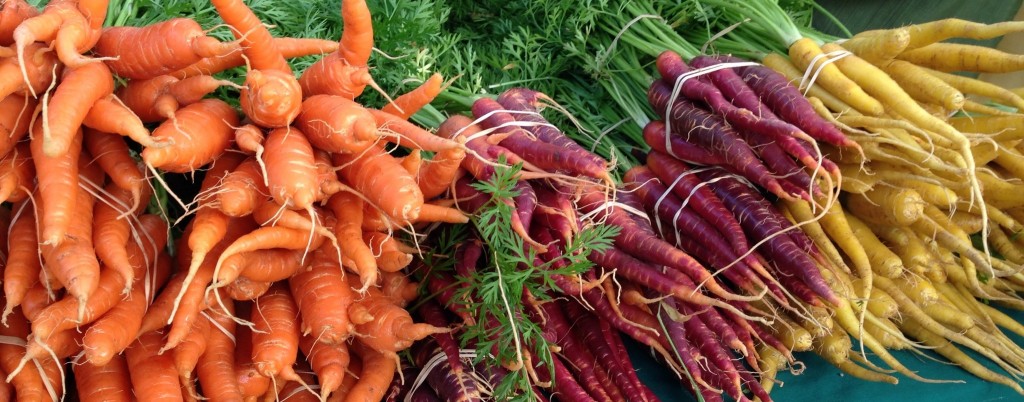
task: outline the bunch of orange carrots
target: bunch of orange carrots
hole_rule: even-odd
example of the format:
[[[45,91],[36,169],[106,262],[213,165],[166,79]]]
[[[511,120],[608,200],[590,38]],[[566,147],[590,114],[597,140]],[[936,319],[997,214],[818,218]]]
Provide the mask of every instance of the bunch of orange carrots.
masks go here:
[[[340,41],[274,37],[241,0],[216,0],[211,2],[237,40],[225,43],[210,37],[195,21],[183,17],[139,27],[103,27],[108,1],[54,0],[39,10],[20,0],[5,0],[0,5],[0,199],[13,205],[3,209],[3,324],[0,328],[0,400],[59,400],[64,396],[65,361],[71,360],[79,400],[283,400],[378,401],[397,370],[399,353],[420,338],[448,329],[415,323],[404,306],[416,296],[416,287],[403,272],[417,250],[395,238],[396,231],[414,231],[431,222],[466,223],[467,216],[438,198],[455,180],[465,147],[414,125],[406,120],[442,90],[439,75],[380,110],[365,107],[355,100],[373,81],[368,63],[374,40],[369,11],[363,0],[342,0],[344,28]],[[159,214],[145,212],[153,191],[149,179],[160,181],[163,173],[198,173],[202,179],[200,196],[188,202],[171,195],[186,212],[188,222],[172,256],[168,252],[169,223]],[[285,58],[323,54],[322,58],[297,77]],[[237,88],[240,110],[208,94],[225,84]],[[242,65],[248,66],[243,85],[214,78],[211,74]]]

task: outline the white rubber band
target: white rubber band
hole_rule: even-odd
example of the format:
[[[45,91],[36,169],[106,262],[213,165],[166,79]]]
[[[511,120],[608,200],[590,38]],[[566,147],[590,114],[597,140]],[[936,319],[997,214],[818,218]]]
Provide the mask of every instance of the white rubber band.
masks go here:
[[[679,96],[682,86],[687,80],[720,70],[725,69],[759,65],[759,63],[753,62],[732,62],[728,63],[721,63],[706,67],[692,70],[680,75],[675,81],[672,92],[666,107],[665,116],[665,147],[668,153],[674,157],[679,158],[672,149],[670,140],[671,136],[671,112],[674,105]]]
[[[823,53],[815,56],[811,61],[802,79],[798,88],[802,90],[805,97],[813,85],[822,70],[828,65],[853,53],[845,50],[838,50],[827,53]],[[816,66],[818,59],[824,57],[826,58],[821,64]]]

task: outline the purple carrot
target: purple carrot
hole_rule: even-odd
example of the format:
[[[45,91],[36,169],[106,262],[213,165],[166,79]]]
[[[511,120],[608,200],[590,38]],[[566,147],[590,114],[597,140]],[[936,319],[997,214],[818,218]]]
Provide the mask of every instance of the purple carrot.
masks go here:
[[[795,139],[799,138],[812,139],[797,127],[783,120],[767,118],[759,118],[750,110],[737,107],[730,103],[714,85],[699,79],[688,79],[681,82],[680,93],[687,98],[704,103],[717,114],[721,116],[739,131],[765,136],[773,139],[785,150],[812,169],[820,167],[817,162]],[[652,84],[648,97],[653,108],[662,116],[667,115],[668,107],[675,107],[679,105],[670,105],[672,87],[684,75],[692,71],[679,55],[671,51],[666,51],[657,57],[656,66],[663,79]],[[652,96],[652,92],[658,93],[658,96]]]
[[[591,160],[595,165],[604,165],[607,170],[607,161],[585,149],[567,136],[560,130],[549,123],[546,119],[539,115],[542,101],[552,101],[546,94],[526,88],[519,87],[509,89],[498,96],[497,102],[510,111],[529,112],[512,114],[516,120],[532,122],[538,124],[525,127],[541,141],[564,148]]]
[[[637,214],[639,213],[643,213],[645,209],[641,201],[633,192],[621,190],[615,193],[616,200],[624,205],[637,211],[638,213],[628,213],[636,227],[649,234],[655,235],[655,233],[649,217],[645,212],[643,216]]]
[[[447,351],[441,350],[438,345],[435,336],[434,342],[420,342],[412,348],[412,355],[414,364],[419,367],[424,367],[433,358],[436,353],[441,353],[445,354],[445,360],[440,364],[432,368],[426,375],[426,383],[435,395],[445,400],[455,402],[478,402],[483,399],[475,380],[462,369],[462,365],[457,348],[454,358],[450,357]]]
[[[539,366],[540,362],[535,362],[535,371],[539,380],[543,382],[551,382],[553,391],[559,401],[574,402],[586,402],[595,401],[587,392],[576,380],[565,366],[558,355],[553,354],[551,359],[553,367],[545,367]],[[554,378],[550,375],[553,370]]]
[[[678,308],[676,302],[671,299],[665,299],[658,305],[658,313],[673,347],[680,362],[692,378],[693,382],[702,387],[710,387],[702,377],[700,367],[695,358],[698,354],[695,348],[687,338],[685,329],[682,322],[676,320],[677,315],[668,310],[671,309],[677,312]],[[650,296],[658,296],[655,294],[650,294]]]
[[[560,355],[565,359],[577,374],[579,384],[586,390],[588,394],[596,400],[613,400],[612,396],[607,391],[607,387],[597,378],[596,369],[598,361],[591,352],[592,346],[588,344],[582,344],[578,343],[566,318],[556,303],[547,302],[545,303],[532,303],[534,308],[543,316],[537,318],[536,321],[542,322],[542,336],[550,343],[561,347]]]
[[[547,185],[540,185],[535,188],[535,192],[538,204],[535,214],[538,217],[541,224],[554,231],[559,239],[567,243],[572,239],[579,230],[576,220],[577,221],[576,210],[571,201],[568,194],[552,187]]]
[[[598,315],[619,331],[625,334],[636,341],[653,349],[663,356],[667,358],[671,356],[665,347],[666,341],[660,333],[652,333],[646,329],[641,328],[619,315],[611,304],[602,294],[600,290],[596,289],[590,289],[581,293],[587,302],[593,309],[594,313]]]
[[[724,237],[732,239],[733,248],[737,254],[741,255],[749,251],[749,245],[744,237],[742,229],[726,208],[709,187],[701,185],[701,182],[686,164],[662,152],[653,151],[648,154],[646,162],[649,169],[666,185],[671,185],[671,189],[681,200],[687,200],[687,205],[690,206],[708,222],[712,224]]]
[[[474,180],[468,176],[464,176],[455,182],[454,191],[454,197],[456,201],[456,206],[461,210],[471,214],[474,213],[481,207],[491,200],[491,196],[478,190],[472,186]],[[532,246],[542,250],[542,245],[534,241],[529,235],[526,225],[521,219],[521,215],[518,211],[512,214],[510,221],[511,227],[515,233],[519,235],[526,242]],[[509,199],[500,200],[516,209],[516,207],[513,200]]]
[[[720,156],[731,169],[756,182],[773,193],[785,198],[793,198],[790,194],[784,193],[780,185],[746,142],[741,138],[739,134],[720,117],[704,110],[688,100],[679,98],[670,110],[671,116],[662,116],[671,123],[670,136],[679,136]],[[656,81],[651,86],[647,96],[653,108],[660,114],[665,114],[670,97],[671,90],[662,81]]]
[[[459,345],[451,332],[445,332],[431,335],[438,347],[446,356],[449,367],[452,372],[463,373],[466,371],[459,355]],[[443,308],[435,300],[428,300],[420,304],[417,312],[423,321],[436,327],[448,327],[451,323],[445,316]]]
[[[706,77],[733,105],[752,111],[760,118],[779,119],[772,111],[764,104],[758,96],[733,69],[726,68],[707,73],[702,78]],[[700,69],[722,64],[719,60],[711,56],[701,55],[690,60],[688,65]]]
[[[690,318],[683,322],[687,338],[707,359],[710,364],[722,372],[714,373],[712,377],[704,377],[713,385],[720,386],[726,393],[734,398],[742,394],[742,382],[732,361],[732,357],[724,345],[720,343],[719,337],[706,324],[700,311],[683,303],[677,305],[681,314]],[[724,376],[718,385],[714,381],[716,376]]]
[[[595,163],[584,154],[570,151],[561,146],[551,144],[538,140],[528,131],[516,125],[516,120],[509,113],[505,112],[503,106],[491,98],[481,98],[474,102],[472,109],[474,116],[484,119],[481,125],[496,130],[489,135],[501,140],[497,143],[517,154],[524,160],[545,171],[584,176],[611,182],[606,163]]]
[[[619,226],[621,230],[615,239],[615,245],[632,255],[642,259],[647,262],[658,265],[666,265],[679,270],[697,282],[704,283],[708,290],[724,299],[734,299],[739,298],[724,289],[710,274],[707,270],[689,255],[657,237],[649,235],[637,227],[621,208],[614,208],[610,207],[602,191],[594,186],[585,186],[577,203],[578,207],[586,213],[593,213],[595,221],[607,220],[607,223]]]
[[[771,139],[759,136],[747,136],[747,140],[758,155],[788,193],[798,194],[803,198],[812,193],[816,195],[822,194],[820,187],[812,181],[811,177],[804,168],[796,164],[794,160]]]
[[[474,325],[476,321],[468,308],[468,304],[463,300],[457,298],[455,293],[458,286],[456,282],[449,276],[443,275],[430,275],[427,281],[427,288],[430,294],[437,298],[438,302],[444,306],[447,310],[452,312],[458,316],[467,325]]]
[[[634,388],[639,389],[646,400],[650,402],[659,402],[659,399],[649,387],[641,381],[637,375],[637,371],[628,355],[626,348],[619,333],[613,329],[607,321],[603,320],[598,320],[605,341],[612,349],[615,361],[619,363],[622,371],[633,385]]]
[[[645,142],[654,150],[672,155],[676,158],[692,164],[714,166],[727,165],[726,160],[724,156],[718,153],[715,153],[708,149],[689,141],[686,137],[678,135],[669,135],[666,140],[666,127],[664,121],[660,120],[652,120],[643,128],[643,134]]]
[[[713,190],[737,218],[750,239],[761,240],[772,237],[765,245],[767,254],[778,264],[795,271],[805,283],[826,301],[838,305],[841,301],[824,280],[821,275],[814,260],[805,252],[786,234],[772,236],[791,226],[772,204],[749,186],[723,170],[711,168],[698,173],[703,181],[715,180]]]
[[[767,105],[778,115],[785,120],[799,127],[814,138],[836,146],[860,148],[858,144],[848,138],[832,124],[819,116],[806,98],[787,78],[775,71],[762,65],[739,67],[737,71],[750,88],[760,97],[763,103]],[[735,61],[740,59],[723,56],[716,56],[724,61]]]
[[[616,359],[616,354],[610,345],[605,342],[604,336],[601,330],[600,319],[592,313],[587,311],[577,303],[565,303],[561,306],[565,309],[565,316],[572,320],[573,324],[571,331],[578,336],[581,342],[593,351],[596,363],[599,367],[599,371],[605,371],[614,382],[614,387],[626,395],[644,395],[643,391],[635,386],[625,371],[625,364]]]
[[[530,225],[532,221],[532,217],[538,201],[537,196],[532,185],[526,180],[521,180],[516,183],[515,188],[517,195],[512,199],[515,206],[515,211],[523,228],[524,232],[529,233]]]

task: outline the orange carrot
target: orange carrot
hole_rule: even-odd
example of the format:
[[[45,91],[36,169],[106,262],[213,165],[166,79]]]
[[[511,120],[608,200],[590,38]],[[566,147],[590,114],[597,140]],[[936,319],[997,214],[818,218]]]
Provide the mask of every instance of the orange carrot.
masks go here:
[[[44,379],[40,376],[40,372],[34,369],[20,370],[13,378],[9,378],[7,382],[11,383],[19,400],[28,400],[39,401],[56,400],[59,396],[53,386],[48,386]],[[13,344],[5,342],[0,342],[0,369],[7,373],[11,373],[16,369],[25,353],[24,345]],[[19,309],[15,309],[6,325],[0,325],[0,336],[10,337],[12,339],[25,339],[29,333],[29,322]],[[50,382],[58,382],[58,378],[49,378]]]
[[[14,205],[12,218],[9,229],[5,229],[8,233],[6,246],[7,252],[7,258],[6,265],[3,271],[3,280],[5,305],[1,323],[6,325],[8,316],[21,304],[29,290],[36,282],[42,267],[40,261],[34,214],[31,205],[26,200]]]
[[[103,132],[112,133],[128,137],[145,147],[157,147],[166,146],[168,142],[154,139],[139,117],[124,105],[116,95],[112,94],[98,100],[94,103],[83,121],[81,125]]]
[[[243,400],[237,383],[231,380],[235,377],[234,367],[235,355],[235,322],[228,316],[234,313],[233,304],[227,304],[228,311],[220,310],[207,310],[207,317],[211,322],[212,327],[209,336],[206,349],[199,359],[196,369],[199,382],[205,396],[213,402]]]
[[[24,96],[35,98],[37,94],[41,93],[48,88],[56,77],[60,77],[63,71],[63,66],[59,62],[54,52],[41,44],[30,44],[25,51],[28,55],[24,60],[24,74],[17,59],[13,58],[0,59],[0,96],[6,97],[11,94],[20,94]]]
[[[237,67],[245,65],[245,60],[240,46],[236,43],[230,43],[231,47],[230,53],[222,56],[204,58],[191,65],[169,74],[183,80],[187,78],[202,75],[213,75]],[[284,58],[293,58],[335,52],[339,47],[339,43],[335,41],[312,38],[297,38],[279,37],[272,40]]]
[[[297,307],[287,287],[282,284],[278,283],[256,301],[252,313],[251,320],[254,324],[252,336],[253,351],[252,358],[257,370],[260,374],[269,378],[283,378],[289,380],[294,380],[298,378],[292,367],[294,363],[298,352],[300,332],[299,322],[296,318],[299,312]]]
[[[123,355],[118,355],[102,366],[89,363],[76,364],[72,365],[77,390],[80,401],[85,402],[129,402],[133,400],[133,391],[126,361]]]
[[[364,0],[343,0],[341,6],[343,28],[338,51],[329,54],[306,69],[300,79],[304,96],[323,94],[334,95],[354,99],[361,94],[365,86],[373,82],[367,65],[373,46],[373,33],[370,12]]]
[[[163,339],[164,333],[157,331],[152,331],[140,335],[126,351],[126,358],[135,395],[140,401],[182,401],[183,397],[175,368],[172,354],[167,353],[163,354],[158,353]]]
[[[217,277],[226,259],[240,253],[276,248],[296,250],[315,250],[323,240],[322,236],[313,235],[307,231],[298,230],[284,227],[270,226],[264,226],[243,235],[226,247],[217,260],[214,270],[214,277]]]
[[[109,69],[102,63],[91,63],[80,67],[69,70],[61,80],[48,104],[43,107],[43,150],[46,156],[56,157],[70,151],[75,135],[80,135],[80,128],[90,109],[81,105],[91,105],[100,99],[112,93],[114,88],[113,79]]]
[[[83,188],[78,188],[72,192],[63,196],[73,198],[74,203],[68,211],[70,217],[65,240],[55,245],[45,244],[41,245],[46,271],[60,281],[71,295],[79,301],[79,319],[84,313],[85,303],[96,290],[99,284],[100,267],[92,241],[92,220],[95,198]],[[43,213],[48,210],[44,203]],[[47,228],[43,227],[44,235]]]
[[[368,109],[374,116],[380,131],[386,139],[390,142],[412,148],[435,152],[456,148],[461,146],[458,142],[435,135],[397,116],[375,109]]]
[[[413,90],[395,98],[393,102],[386,105],[381,109],[382,111],[396,116],[403,119],[408,120],[411,116],[434,100],[438,94],[442,91],[443,77],[439,74],[435,73],[422,84]]]
[[[21,68],[22,76],[26,84],[30,83],[25,60],[25,53],[29,45],[37,41],[49,44],[55,39],[63,23],[66,16],[76,13],[80,15],[73,1],[67,0],[57,0],[49,2],[40,14],[22,21],[14,30],[13,36],[18,57],[18,63]],[[36,92],[31,92],[35,97]]]
[[[356,296],[343,277],[343,272],[330,251],[322,247],[314,251],[308,268],[289,278],[288,283],[300,311],[303,334],[315,337],[318,342],[333,345],[344,343],[350,336],[354,328],[345,313]]]
[[[0,9],[0,46],[8,46],[14,43],[13,33],[16,27],[24,20],[35,16],[39,14],[39,10],[24,0],[7,0]]]
[[[86,331],[83,340],[86,359],[90,364],[102,365],[107,363],[130,345],[140,332],[142,321],[148,305],[153,299],[154,293],[166,282],[171,270],[171,260],[167,254],[163,253],[158,257],[156,270],[148,282],[138,283],[133,287],[130,294],[93,323]]]
[[[356,195],[345,191],[341,191],[331,196],[328,200],[328,206],[333,212],[337,220],[334,229],[342,254],[353,261],[355,271],[363,280],[362,291],[376,283],[376,277],[378,270],[374,256],[368,245],[362,240],[363,200]]]
[[[122,291],[126,294],[130,289],[134,281],[134,271],[128,255],[128,243],[131,238],[132,224],[127,217],[132,215],[127,207],[116,207],[104,202],[97,202],[94,208],[93,244],[97,246],[96,255],[104,265],[105,270],[116,273],[121,277],[124,287]],[[109,184],[105,190],[114,195],[110,203],[127,205],[131,202],[132,194]]]
[[[251,400],[265,394],[271,385],[271,379],[258,373],[253,360],[253,329],[245,325],[236,327],[236,343],[234,367],[236,383],[244,399]],[[253,303],[243,302],[236,304],[236,315],[240,317],[251,317]]]
[[[299,345],[302,354],[310,364],[312,369],[316,374],[320,388],[320,395],[323,400],[340,387],[345,376],[346,370],[349,365],[350,357],[347,342],[334,345],[328,345],[320,341],[313,334],[301,336]]]
[[[173,118],[175,112],[179,107],[177,100],[169,91],[172,84],[179,82],[176,78],[166,75],[163,75],[143,80],[131,80],[117,92],[118,98],[145,123],[156,122]]]
[[[295,127],[305,134],[313,146],[322,150],[334,153],[358,153],[368,148],[378,138],[376,121],[371,113],[361,105],[351,100],[339,96],[321,95],[315,95],[307,98],[302,105],[302,110],[295,122]]]
[[[69,68],[75,69],[91,63],[97,63],[103,60],[82,55],[90,50],[98,40],[101,32],[102,21],[97,27],[92,27],[90,22],[80,10],[69,10],[63,13],[60,27],[52,43],[61,62]]]
[[[357,381],[345,397],[345,402],[358,402],[377,401],[382,399],[397,370],[398,364],[398,358],[392,353],[376,349],[368,343],[360,341],[353,344],[352,348],[360,357],[362,369]]]
[[[82,135],[75,135],[68,151],[60,156],[54,157],[47,156],[43,151],[42,121],[37,121],[33,128],[33,137],[30,143],[33,162],[35,166],[39,196],[38,200],[41,204],[41,213],[36,214],[40,219],[42,229],[40,239],[43,244],[57,245],[63,241],[71,221],[74,204],[78,186],[78,158],[80,154]]]
[[[83,144],[112,182],[119,188],[129,192],[131,196],[131,202],[126,204],[131,210],[135,210],[149,197],[144,195],[150,189],[143,172],[131,154],[128,146],[123,139],[115,135],[90,129],[84,130]]]
[[[227,150],[233,136],[233,128],[239,124],[238,115],[230,105],[217,99],[203,99],[203,100],[178,110],[175,121],[166,121],[153,131],[153,137],[159,139],[167,139],[170,143],[167,147],[147,148],[142,151],[142,159],[150,166],[177,173],[191,172],[215,159]]]
[[[410,277],[406,274],[401,272],[390,272],[384,271],[380,273],[381,281],[381,293],[386,297],[394,304],[403,308],[418,297],[418,284],[410,281]]]
[[[194,397],[198,399],[198,395],[195,385],[195,381],[192,377],[192,373],[196,368],[200,357],[205,351],[207,347],[207,340],[210,336],[212,331],[216,331],[212,326],[211,322],[208,315],[195,320],[191,330],[184,340],[173,349],[173,361],[180,381],[187,395]]]
[[[0,158],[0,202],[19,202],[27,198],[35,177],[34,165],[30,159],[29,143],[23,142],[2,158]]]
[[[263,146],[265,139],[263,131],[258,127],[252,124],[247,124],[240,127],[235,130],[235,142],[237,147],[244,152],[255,155],[257,159],[262,160]]]
[[[334,154],[334,163],[341,167],[340,176],[356,190],[364,195],[371,204],[380,209],[392,219],[402,225],[417,218],[423,203],[423,196],[413,177],[406,172],[398,162],[380,145],[373,145],[365,152],[356,155]]]
[[[168,88],[169,94],[176,100],[178,104],[183,106],[198,102],[206,96],[222,86],[230,86],[237,87],[237,85],[228,80],[217,79],[208,75],[198,75],[200,76],[191,77],[171,83]]]
[[[240,96],[241,107],[246,116],[258,125],[269,128],[288,127],[299,113],[302,101],[302,89],[280,51],[278,51],[270,33],[250,9],[240,0],[212,0],[213,5],[224,21],[233,28],[233,33],[239,41],[252,69],[248,72]]]
[[[252,213],[262,198],[266,198],[269,193],[267,188],[264,184],[259,165],[253,157],[248,157],[232,171],[224,176],[216,193],[217,199],[217,208],[227,216],[236,217],[246,216]]]
[[[36,100],[17,94],[13,94],[0,99],[0,155],[6,155],[28,132],[31,121],[31,117],[36,107]]]
[[[432,334],[447,332],[448,329],[435,327],[424,323],[414,323],[408,311],[392,303],[376,289],[371,288],[367,296],[353,302],[348,311],[350,318],[357,323],[355,333],[360,342],[373,349],[397,359],[396,352],[409,348],[416,341]],[[355,317],[374,317],[370,321],[361,323]]]
[[[106,61],[116,75],[130,79],[148,79],[169,73],[197,62],[206,57],[215,57],[225,55],[234,47],[206,35],[202,28],[194,20],[186,18],[175,18],[142,27],[114,27],[105,29],[93,49],[96,54],[114,59]]]
[[[312,205],[316,198],[319,188],[312,147],[302,132],[293,128],[279,128],[270,131],[264,144],[265,148],[264,159],[266,165],[268,186],[270,193],[277,203],[291,209],[306,210],[312,212]]]
[[[460,169],[460,164],[466,156],[465,149],[461,147],[458,147],[436,153],[431,159],[424,161],[423,165],[418,172],[416,179],[417,183],[423,194],[425,199],[432,199],[442,194],[451,187],[456,180],[465,172]],[[465,142],[460,136],[459,142]]]
[[[89,23],[90,28],[99,30],[103,26],[108,9],[109,0],[80,0],[78,3],[78,9],[87,20]]]
[[[240,276],[225,287],[225,294],[232,300],[242,301],[255,300],[268,292],[273,282],[261,281],[252,280],[244,276]]]
[[[267,282],[272,282],[287,279],[302,269],[302,262],[307,254],[305,250],[269,249],[238,254],[227,259],[216,281],[223,283],[232,281],[240,275],[256,281]]]
[[[59,292],[56,294],[51,294],[40,281],[35,281],[35,283],[26,293],[20,305],[22,311],[27,319],[32,320],[41,311],[47,306],[53,303],[56,297],[63,295]]]

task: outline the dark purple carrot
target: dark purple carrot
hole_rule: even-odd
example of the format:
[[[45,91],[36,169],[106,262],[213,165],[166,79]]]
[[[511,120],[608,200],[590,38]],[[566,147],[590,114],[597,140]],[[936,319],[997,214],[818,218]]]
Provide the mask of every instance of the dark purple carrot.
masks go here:
[[[783,191],[780,185],[746,142],[742,139],[738,133],[719,116],[706,111],[688,100],[680,98],[674,102],[671,111],[667,109],[671,90],[662,81],[654,81],[648,93],[648,98],[653,108],[660,114],[671,112],[671,116],[663,116],[670,124],[665,126],[671,136],[679,136],[720,156],[725,165],[782,198],[795,198]]]
[[[753,111],[757,117],[764,118],[779,119],[772,111],[764,104],[758,96],[733,69],[727,68],[706,73],[702,78],[706,77],[723,95],[737,107]],[[690,60],[689,65],[695,68],[700,69],[722,64],[719,60],[711,56],[701,55]]]
[[[534,215],[539,224],[553,231],[558,239],[566,243],[570,242],[579,229],[576,223],[577,218],[576,213],[568,194],[559,191],[547,185],[542,185],[535,188],[535,193],[537,197],[537,206]]]
[[[652,120],[643,128],[643,134],[645,142],[654,150],[668,154],[678,159],[692,164],[699,165],[716,166],[727,165],[725,159],[722,155],[714,153],[707,149],[687,140],[685,137],[677,135],[669,135],[666,140],[666,129],[664,121],[660,120]]]
[[[752,336],[753,330],[750,322],[744,319],[738,318],[729,311],[721,311],[720,314],[731,327],[733,331],[748,351],[754,352],[744,356],[745,360],[754,371],[760,371],[756,345]]]
[[[522,226],[525,233],[529,233],[531,223],[533,214],[538,202],[537,196],[531,183],[526,180],[521,180],[516,183],[515,188],[517,194],[512,200],[515,207],[515,212],[518,216],[518,220]]]
[[[461,210],[471,214],[491,200],[491,196],[478,190],[472,186],[474,180],[467,176],[463,176],[454,184],[454,197],[456,201],[456,207]],[[513,231],[521,237],[526,242],[539,249],[543,249],[542,245],[534,241],[529,235],[526,225],[521,219],[521,214],[517,212],[512,214],[510,218],[510,223]],[[515,209],[516,207],[512,199],[505,199],[501,201]]]
[[[747,136],[747,140],[751,146],[787,192],[795,194],[800,194],[802,198],[807,194],[821,195],[822,191],[818,185],[812,182],[811,178],[805,169],[795,163],[792,158],[771,139],[760,136]]]
[[[590,159],[593,164],[602,165],[607,169],[607,161],[585,149],[538,114],[544,101],[552,101],[547,95],[534,90],[522,87],[508,89],[497,97],[497,102],[508,110],[530,113],[518,113],[512,114],[516,120],[531,122],[537,124],[525,127],[541,141],[567,149],[579,154],[583,157]]]
[[[602,318],[619,331],[625,334],[636,341],[653,349],[660,355],[667,359],[671,360],[671,355],[664,346],[666,342],[665,338],[659,333],[653,333],[646,329],[639,327],[634,323],[627,320],[616,312],[616,310],[598,289],[591,289],[581,292],[594,313]]]
[[[716,228],[724,236],[732,240],[733,248],[737,254],[741,255],[749,251],[749,245],[744,237],[742,229],[736,221],[710,188],[703,184],[686,164],[662,152],[652,151],[647,156],[646,163],[649,169],[682,200]]]
[[[455,314],[467,325],[474,325],[476,321],[468,307],[468,303],[456,297],[456,289],[458,285],[450,276],[444,275],[429,275],[429,279],[427,279],[427,289],[431,295],[437,298],[438,302],[448,310]]]
[[[611,182],[611,178],[607,169],[607,165],[601,158],[599,164],[589,158],[590,153],[574,152],[564,147],[540,141],[527,130],[517,125],[515,118],[505,111],[502,105],[489,98],[481,98],[474,102],[472,109],[474,116],[483,119],[481,125],[496,130],[489,135],[500,140],[499,145],[508,149],[518,155],[524,160],[544,171],[589,177]]]
[[[766,329],[758,323],[750,323],[756,337],[770,347],[778,351],[791,363],[795,361],[795,358],[791,350],[783,342],[773,335],[770,331]]]
[[[737,398],[742,394],[742,382],[732,361],[732,357],[726,348],[721,342],[719,337],[705,322],[705,318],[701,311],[689,306],[684,302],[677,305],[681,314],[690,318],[683,322],[687,338],[708,360],[708,362],[719,370],[718,376],[725,376],[719,384],[714,383],[715,377],[706,377],[712,385],[720,386],[730,397]]]
[[[621,230],[615,239],[615,245],[630,254],[652,264],[669,266],[682,272],[691,278],[696,282],[703,283],[710,292],[726,300],[742,298],[727,291],[718,283],[702,265],[687,254],[668,243],[639,229],[621,208],[614,208],[608,207],[608,201],[601,190],[593,186],[585,186],[582,190],[580,198],[577,202],[578,208],[586,213],[596,215],[592,218],[596,221],[605,221],[609,224],[619,226]]]
[[[762,402],[771,402],[772,400],[768,392],[763,388],[758,380],[749,372],[744,370],[740,370],[739,373],[744,385],[751,394]]]
[[[777,236],[781,231],[792,227],[771,203],[752,188],[724,170],[715,168],[711,168],[698,173],[702,180],[715,182],[712,186],[716,194],[737,218],[750,239],[754,239],[759,242],[770,237],[765,245],[768,256],[777,264],[795,272],[807,285],[826,301],[838,305],[841,301],[824,280],[819,272],[814,260],[793,241],[790,232],[801,232],[795,229]]]
[[[625,374],[628,380],[633,384],[633,388],[640,390],[646,401],[653,402],[657,402],[660,400],[649,387],[641,381],[637,375],[637,371],[628,355],[626,348],[619,333],[613,329],[609,323],[603,320],[598,320],[605,342],[611,347],[615,361],[620,365],[621,372]],[[626,390],[628,387],[624,385],[619,386]]]
[[[690,375],[694,383],[701,387],[708,388],[712,387],[703,380],[698,362],[693,358],[699,354],[686,336],[686,331],[682,322],[683,318],[679,316],[677,304],[673,299],[666,299],[659,303],[658,310],[658,314],[663,324],[664,328],[678,359],[682,365]],[[655,294],[649,294],[649,296],[658,296]]]
[[[769,107],[781,118],[799,127],[814,138],[836,146],[841,146],[859,149],[859,145],[848,138],[832,124],[819,116],[804,96],[786,77],[763,65],[738,67],[737,71],[750,88],[760,97],[762,102]],[[739,61],[737,59],[726,56],[715,56],[724,61]]]
[[[564,358],[577,374],[579,384],[586,390],[588,394],[596,400],[613,400],[612,395],[607,392],[607,386],[597,377],[596,368],[598,361],[591,352],[593,346],[586,343],[578,343],[570,325],[557,303],[548,302],[544,303],[538,303],[532,302],[533,307],[541,316],[536,320],[542,323],[542,336],[550,343],[561,347],[560,355]]]
[[[571,329],[579,338],[581,342],[594,352],[595,362],[601,369],[599,370],[606,372],[614,383],[614,388],[627,395],[644,395],[643,391],[634,384],[626,372],[626,364],[617,359],[614,349],[607,343],[602,331],[601,320],[592,313],[587,311],[577,303],[562,303],[565,311],[565,316],[571,319],[574,324]]]
[[[459,345],[451,332],[444,332],[431,335],[438,347],[446,356],[448,365],[451,371],[457,373],[465,373],[465,368],[459,355]],[[434,300],[428,300],[420,304],[417,312],[424,322],[437,327],[447,327],[452,324],[445,315],[444,308]]]
[[[552,355],[552,367],[534,366],[538,379],[543,382],[551,382],[553,385],[553,394],[558,395],[558,400],[569,402],[591,402],[595,400],[587,392],[576,380],[558,355]],[[551,375],[552,370],[554,374],[553,379]]]
[[[646,215],[644,206],[639,198],[632,191],[621,191],[621,190],[615,193],[615,199],[625,207],[632,208],[635,212],[632,211],[628,214],[639,229],[646,233],[655,235],[654,229],[651,223],[649,215]]]

